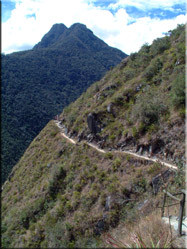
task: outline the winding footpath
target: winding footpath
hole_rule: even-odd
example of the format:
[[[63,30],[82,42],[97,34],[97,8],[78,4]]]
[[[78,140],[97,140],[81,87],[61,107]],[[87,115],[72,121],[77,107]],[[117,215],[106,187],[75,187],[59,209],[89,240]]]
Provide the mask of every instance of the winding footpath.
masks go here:
[[[153,158],[145,156],[140,155],[131,151],[123,151],[117,150],[113,150],[110,152],[117,153],[122,153],[134,156],[138,158],[139,158],[154,162],[157,162],[163,165],[164,166],[171,168],[175,170],[178,170],[178,167],[172,164],[168,163],[156,158]],[[54,120],[54,122],[61,131],[61,135],[66,139],[73,144],[77,144],[79,143],[75,140],[71,138],[70,138],[65,134],[63,126],[60,123],[60,121]],[[102,153],[106,153],[109,152],[109,151],[101,149],[96,145],[92,143],[85,141],[89,146],[93,148]]]

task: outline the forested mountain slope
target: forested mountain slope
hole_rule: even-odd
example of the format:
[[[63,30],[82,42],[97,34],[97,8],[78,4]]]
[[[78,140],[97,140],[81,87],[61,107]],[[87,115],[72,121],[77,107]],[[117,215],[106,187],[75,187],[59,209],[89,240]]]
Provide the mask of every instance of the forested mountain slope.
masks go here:
[[[33,49],[28,51],[18,52],[7,55],[2,55],[2,86],[1,90],[2,96],[2,180],[4,181],[13,166],[16,163],[32,140],[53,116],[62,111],[65,106],[74,100],[95,81],[100,79],[109,68],[119,63],[127,55],[117,49],[110,47],[105,43],[94,35],[85,25],[77,23],[68,28],[62,24],[55,24],[51,29]]]
[[[94,84],[73,103],[64,109],[60,117],[60,122],[67,137],[77,140],[77,144],[72,143],[61,134],[60,130],[52,119],[33,141],[13,169],[10,177],[3,186],[2,197],[2,240],[4,248],[55,248],[72,247],[87,248],[106,247],[111,234],[116,235],[125,243],[121,244],[115,241],[121,248],[126,242],[136,249],[138,238],[142,238],[148,249],[153,245],[171,248],[171,236],[169,229],[160,219],[160,207],[163,201],[163,189],[175,193],[185,186],[185,176],[184,172],[185,158],[184,148],[185,144],[184,126],[185,102],[185,84],[184,77],[185,55],[185,41],[184,26],[179,26],[176,30],[170,31],[166,37],[154,41],[152,45],[144,45],[138,53],[132,54],[104,76],[100,81]],[[171,169],[162,164],[128,154],[122,151],[131,151],[154,158],[160,158],[175,165],[179,169]],[[87,144],[92,143],[109,152],[102,153]],[[169,215],[178,213],[177,207],[167,211]],[[140,226],[140,233],[135,233],[138,224],[142,225],[143,221],[144,229]],[[172,243],[173,248],[180,247],[175,239]]]

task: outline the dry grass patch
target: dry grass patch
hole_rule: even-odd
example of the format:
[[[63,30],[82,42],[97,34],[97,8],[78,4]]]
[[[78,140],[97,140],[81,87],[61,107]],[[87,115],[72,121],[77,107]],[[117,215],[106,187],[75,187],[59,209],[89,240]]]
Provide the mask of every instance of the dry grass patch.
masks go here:
[[[124,227],[114,235],[106,234],[103,237],[103,239],[105,246],[109,247],[124,248],[171,248],[174,246],[176,249],[178,246],[176,242],[176,236],[172,236],[171,233],[169,226],[163,222],[160,216],[160,214],[156,213],[152,213],[145,218],[141,218],[137,224],[129,225],[128,224]]]

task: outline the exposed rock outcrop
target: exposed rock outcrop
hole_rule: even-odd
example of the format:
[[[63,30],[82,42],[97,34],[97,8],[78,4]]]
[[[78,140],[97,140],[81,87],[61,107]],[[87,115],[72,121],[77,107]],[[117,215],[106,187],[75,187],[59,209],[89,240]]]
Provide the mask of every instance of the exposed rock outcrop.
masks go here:
[[[113,113],[113,103],[109,103],[111,104],[108,104],[107,109],[108,114],[109,113]]]
[[[153,193],[156,195],[158,192],[161,186],[166,182],[167,182],[167,181],[170,176],[175,174],[175,172],[169,169],[167,169],[167,170],[160,174],[159,174],[152,178],[152,180],[150,184],[151,185],[153,189]]]
[[[99,124],[97,117],[97,114],[95,113],[89,113],[88,118],[87,116],[87,121],[88,127],[91,133],[95,135],[101,131],[101,127],[100,129]]]

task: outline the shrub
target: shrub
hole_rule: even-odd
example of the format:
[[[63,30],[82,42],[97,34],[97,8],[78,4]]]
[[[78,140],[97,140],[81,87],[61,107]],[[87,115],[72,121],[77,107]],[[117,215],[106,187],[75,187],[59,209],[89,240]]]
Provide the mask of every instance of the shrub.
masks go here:
[[[121,164],[121,159],[117,157],[114,161],[113,164],[114,166],[119,167]]]
[[[102,182],[107,178],[105,177],[107,177],[105,172],[99,171],[97,171],[99,181]]]
[[[119,94],[116,94],[113,98],[112,102],[116,105],[121,106],[124,104],[124,98],[122,94],[121,93],[117,93]]]
[[[137,99],[136,103],[134,106],[132,110],[132,117],[134,121],[138,121],[142,123],[147,126],[153,123],[154,123],[158,122],[159,118],[162,114],[166,113],[167,109],[167,105],[164,103],[162,95],[158,92],[156,92],[150,89],[149,89],[143,94],[138,96]]]
[[[119,189],[118,188],[115,183],[110,183],[107,187],[108,192],[111,193],[117,193],[115,192]]]
[[[116,208],[116,209],[111,210],[109,213],[107,220],[111,227],[114,227],[112,228],[116,227],[119,221],[119,211],[117,207]]]
[[[69,212],[71,212],[73,209],[73,207],[70,201],[67,201],[65,205],[65,210]]]
[[[109,137],[109,140],[114,141],[116,137],[115,134],[111,134]]]
[[[173,30],[170,30],[169,33],[173,39],[173,40],[177,40],[177,38],[182,34],[180,33],[185,33],[185,25],[183,24],[178,24],[177,28]]]
[[[46,240],[48,243],[47,247],[52,248],[68,248],[69,241],[68,234],[69,234],[67,230],[66,229],[64,222],[61,220],[60,220],[52,226],[51,225],[47,225],[45,230],[45,234]]]
[[[1,224],[1,228],[2,238],[1,236],[2,241],[1,239],[2,245],[1,244],[2,248],[9,248],[11,240],[11,239],[6,232],[7,230],[7,226],[3,221]]]
[[[148,81],[152,79],[161,69],[163,65],[160,59],[158,58],[157,58],[153,60],[152,59],[151,63],[146,69],[143,75]]]
[[[73,194],[73,198],[78,199],[80,198],[80,192],[76,191],[74,191]]]
[[[150,49],[150,45],[147,44],[149,43],[144,43],[146,44],[143,44],[139,52],[141,55],[144,54],[145,54],[149,53]]]
[[[161,168],[162,168],[161,164],[156,162],[157,163],[155,163],[149,167],[149,170],[148,168],[147,173],[153,176],[154,175],[155,175],[159,173]]]
[[[181,65],[182,63],[185,64],[185,52],[186,46],[185,48],[185,43],[179,43],[177,46],[177,59]]]
[[[28,229],[29,227],[29,222],[32,215],[32,214],[29,209],[25,208],[27,209],[23,210],[22,211],[20,214],[20,226],[21,224],[24,228]]]
[[[82,188],[82,185],[79,183],[78,183],[74,185],[74,188],[76,192],[80,192]]]
[[[146,127],[144,123],[142,122],[141,121],[138,127],[138,132],[142,134],[146,131]]]
[[[181,188],[185,188],[185,167],[182,162],[178,162],[178,171],[176,172],[175,179],[174,178],[176,185],[177,183],[177,186]]]
[[[113,171],[117,171],[120,165],[121,165],[121,161],[120,158],[116,158],[113,163],[112,166]]]
[[[146,187],[147,183],[146,178],[145,179],[142,175],[140,178],[134,178],[133,181],[133,191],[137,193],[142,193],[146,191]]]
[[[66,176],[66,172],[63,167],[64,166],[60,166],[56,165],[55,166],[52,171],[51,178],[49,181],[48,191],[50,196],[53,198],[55,197],[58,191],[58,189],[62,187],[62,185],[60,181],[58,180],[62,179],[63,180]]]
[[[124,76],[124,80],[126,81],[131,80],[134,76],[135,78],[135,70],[133,69],[129,69],[125,71]]]
[[[56,126],[55,129],[51,131],[50,135],[53,137],[55,137],[58,132],[58,128]]]
[[[113,157],[113,156],[112,152],[108,152],[105,154],[105,158],[108,159],[112,159]]]
[[[132,136],[135,138],[139,137],[138,136],[138,132],[135,126],[133,127],[132,128]]]
[[[150,51],[153,57],[154,56],[155,56],[164,52],[165,50],[170,48],[170,41],[169,37],[165,36],[167,37],[159,38],[153,41],[153,43],[150,49]]]
[[[151,134],[157,131],[158,130],[158,126],[155,124],[151,124],[148,128],[147,130],[149,134]]]
[[[122,136],[124,137],[128,134],[129,130],[127,129],[122,132]]]
[[[130,161],[131,156],[127,154],[126,157],[126,161]]]
[[[176,77],[176,79],[172,82],[171,97],[171,101],[174,107],[180,107],[185,105],[185,75],[183,74],[181,74]]]
[[[94,88],[94,92],[98,92],[100,89],[97,82],[96,84],[95,82]]]
[[[129,57],[131,61],[133,61],[137,59],[138,55],[138,53],[136,52],[132,53],[131,53]]]
[[[75,112],[71,113],[68,115],[68,116],[67,120],[70,125],[74,125],[73,124],[75,121],[77,116]]]
[[[179,115],[183,120],[185,118],[186,110],[185,106],[183,107],[179,110]]]
[[[150,44],[149,46],[146,42],[141,48],[138,54],[138,58],[135,60],[138,62],[137,66],[143,68],[141,67],[145,68],[149,63],[151,59],[151,56],[149,52],[150,52]],[[143,60],[143,64],[142,62]]]

